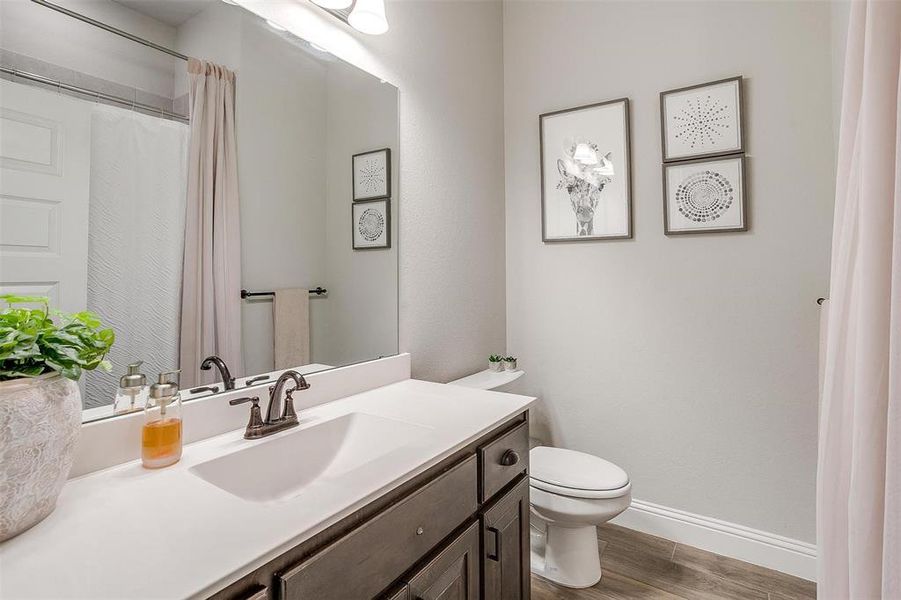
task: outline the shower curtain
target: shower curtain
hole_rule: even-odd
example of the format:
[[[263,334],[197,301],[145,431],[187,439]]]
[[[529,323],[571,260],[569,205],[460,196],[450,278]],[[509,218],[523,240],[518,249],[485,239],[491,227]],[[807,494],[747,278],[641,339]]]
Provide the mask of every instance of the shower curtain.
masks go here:
[[[818,597],[824,599],[901,599],[901,91],[901,1],[852,1],[845,67],[834,223],[830,299],[827,306],[823,359],[817,492]]]
[[[108,106],[94,105],[91,117],[91,157],[87,293],[87,308],[99,314],[105,324],[116,331],[116,340],[108,357],[113,365],[113,375],[96,371],[84,372],[86,408],[110,404],[114,398],[119,376],[125,372],[125,365],[138,360],[144,360],[142,371],[150,376],[179,367],[178,342],[188,139],[188,126]]]
[[[190,83],[191,135],[188,163],[188,183],[181,313],[180,356],[182,388],[217,380],[218,373],[199,370],[202,359],[210,355],[217,355],[227,363],[232,373],[238,376],[243,374],[240,291],[241,279],[240,225],[235,128],[235,74],[226,68],[204,61],[189,58],[188,69]]]

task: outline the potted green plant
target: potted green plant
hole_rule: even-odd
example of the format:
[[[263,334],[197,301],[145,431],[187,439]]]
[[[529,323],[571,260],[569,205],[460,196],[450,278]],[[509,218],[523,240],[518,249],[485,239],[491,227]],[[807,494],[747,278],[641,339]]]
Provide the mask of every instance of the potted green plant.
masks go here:
[[[0,542],[16,535],[36,524],[51,513],[71,467],[81,425],[82,402],[77,381],[84,370],[110,369],[105,357],[114,341],[114,331],[103,327],[96,315],[89,312],[67,314],[49,310],[49,298],[0,295],[0,341]]]
[[[503,370],[503,358],[499,355],[493,354],[488,357],[490,371],[499,372]]]
[[[503,360],[503,364],[504,370],[509,371],[515,371],[517,368],[517,358],[513,356],[506,356]]]

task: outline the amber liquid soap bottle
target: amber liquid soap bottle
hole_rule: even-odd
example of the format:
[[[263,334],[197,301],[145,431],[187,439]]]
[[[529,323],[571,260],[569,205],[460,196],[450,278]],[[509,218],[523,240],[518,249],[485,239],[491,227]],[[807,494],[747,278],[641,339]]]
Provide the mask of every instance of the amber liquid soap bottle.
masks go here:
[[[182,428],[181,401],[178,384],[169,378],[178,376],[179,371],[159,373],[159,382],[150,386],[149,397],[144,408],[145,420],[142,432],[142,465],[147,468],[159,468],[169,466],[179,461],[182,454]]]

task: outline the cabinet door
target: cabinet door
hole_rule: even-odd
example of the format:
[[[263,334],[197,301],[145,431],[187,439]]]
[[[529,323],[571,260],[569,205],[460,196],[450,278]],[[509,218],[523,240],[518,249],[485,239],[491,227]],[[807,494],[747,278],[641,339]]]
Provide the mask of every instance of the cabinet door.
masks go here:
[[[505,494],[482,515],[483,554],[482,558],[484,591],[483,600],[528,600],[530,596],[529,481],[525,476],[515,487]]]
[[[479,600],[479,523],[473,523],[466,531],[441,550],[439,554],[408,580],[412,600]]]

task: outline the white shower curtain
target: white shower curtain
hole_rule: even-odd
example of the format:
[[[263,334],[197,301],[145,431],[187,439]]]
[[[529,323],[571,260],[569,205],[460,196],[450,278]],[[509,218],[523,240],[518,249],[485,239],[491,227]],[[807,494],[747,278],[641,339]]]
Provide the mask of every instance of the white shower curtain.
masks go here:
[[[183,388],[218,379],[218,373],[198,369],[207,355],[217,355],[227,363],[232,373],[239,376],[243,373],[240,292],[241,278],[240,225],[235,128],[235,74],[224,67],[191,58],[187,64],[190,83],[191,137],[188,164],[188,185],[185,232],[184,271],[182,293],[180,352]]]
[[[84,374],[86,407],[110,404],[115,396],[118,377],[125,373],[125,365],[138,360],[144,360],[143,371],[151,377],[159,372],[179,368],[178,344],[188,137],[187,125],[108,106],[94,105],[91,117],[91,156],[87,296],[87,307],[98,314],[116,332],[116,340],[108,357],[113,365],[113,375],[91,370]]]
[[[901,599],[901,91],[901,1],[852,1],[845,69],[833,239],[831,283],[823,357],[817,497],[818,562],[818,597],[824,599]]]

